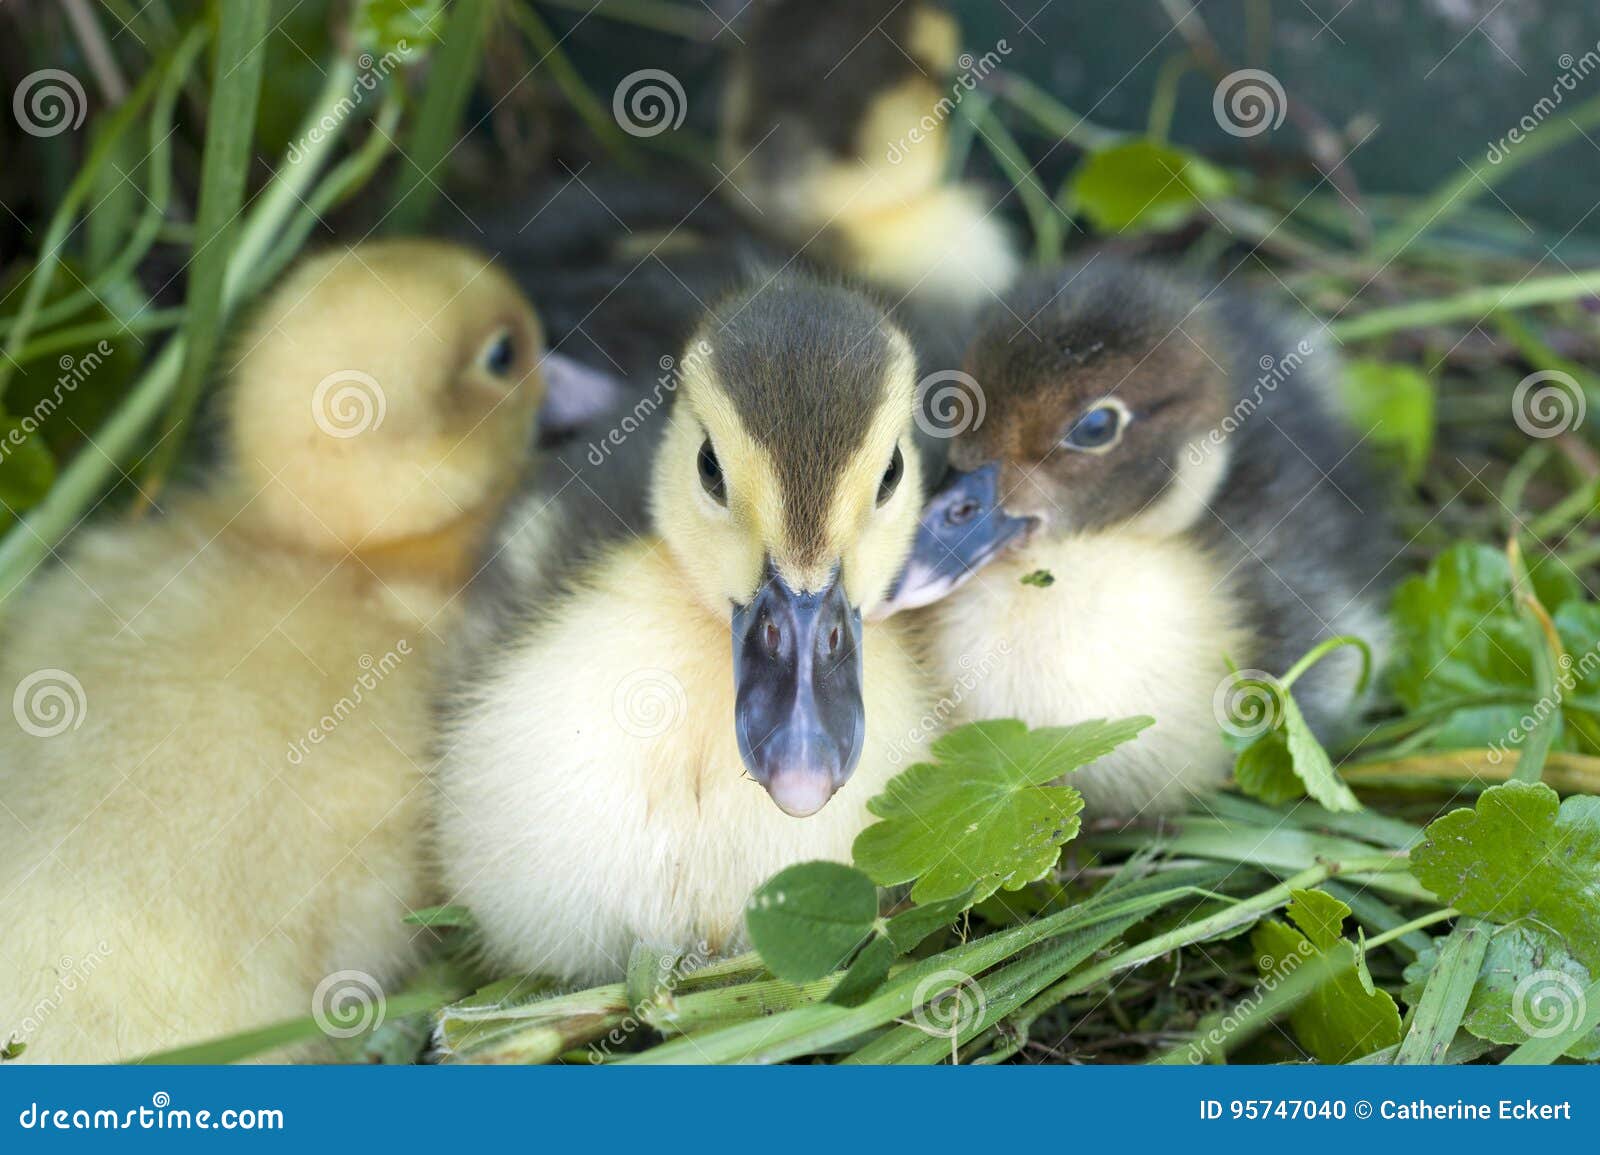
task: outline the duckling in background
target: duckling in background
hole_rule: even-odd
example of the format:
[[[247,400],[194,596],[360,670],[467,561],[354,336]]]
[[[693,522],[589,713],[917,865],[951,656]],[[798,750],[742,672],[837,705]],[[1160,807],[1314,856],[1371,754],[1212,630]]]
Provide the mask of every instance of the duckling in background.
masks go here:
[[[1034,520],[1028,543],[994,562],[923,615],[938,685],[952,683],[981,656],[1003,653],[959,698],[958,720],[1016,716],[1035,726],[1147,712],[1158,720],[1140,739],[1072,776],[1093,815],[1127,817],[1179,810],[1189,795],[1221,784],[1232,770],[1214,701],[1229,672],[1226,662],[1279,674],[1322,639],[1352,633],[1379,648],[1383,640],[1384,571],[1391,560],[1381,507],[1355,439],[1329,403],[1334,356],[1316,333],[1302,333],[1243,297],[1183,284],[1167,273],[1098,256],[1081,267],[1031,274],[986,318],[966,362],[987,407],[982,422],[955,442],[951,457],[964,471],[997,466],[1005,514]],[[1343,648],[1294,684],[1294,696],[1314,727],[1325,733],[1351,716],[1360,658]]]
[[[779,0],[754,8],[724,95],[723,171],[765,224],[802,249],[815,250],[824,264],[852,270],[881,286],[937,302],[959,314],[981,307],[1016,278],[1021,263],[1003,226],[975,186],[947,182],[949,113],[991,57],[970,64],[958,82],[959,27],[948,14],[932,4],[889,0]]]
[[[401,920],[433,897],[421,841],[426,798],[421,765],[429,745],[429,670],[471,557],[524,459],[539,392],[540,325],[515,286],[481,257],[450,245],[378,242],[306,260],[275,289],[246,328],[223,400],[229,464],[212,486],[176,497],[164,516],[88,529],[7,609],[0,679],[15,708],[0,730],[0,1038],[24,1043],[27,1061],[119,1061],[309,1013],[328,1016],[330,1030],[350,1025],[341,1015],[372,1005],[417,959],[418,931]]]
[[[621,975],[633,943],[729,950],[742,940],[742,907],[754,888],[784,866],[812,858],[848,859],[853,838],[869,821],[865,806],[894,772],[894,753],[917,741],[926,695],[896,623],[861,625],[903,564],[917,521],[922,485],[912,437],[916,363],[909,341],[870,301],[844,289],[782,277],[713,306],[676,365],[681,378],[657,445],[631,458],[647,464],[648,533],[630,536],[627,515],[590,517],[596,499],[586,485],[555,494],[540,486],[510,504],[491,560],[471,591],[468,617],[482,619],[491,638],[463,665],[447,699],[438,772],[437,848],[448,890],[473,910],[490,960],[508,970],[586,982]]]

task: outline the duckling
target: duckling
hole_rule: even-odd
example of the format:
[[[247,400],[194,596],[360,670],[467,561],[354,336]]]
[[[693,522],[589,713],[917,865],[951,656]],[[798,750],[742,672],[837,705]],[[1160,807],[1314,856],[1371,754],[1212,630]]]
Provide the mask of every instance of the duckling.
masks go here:
[[[676,366],[681,377],[657,443],[635,457],[648,470],[643,533],[629,533],[630,511],[590,518],[595,502],[584,484],[559,495],[537,485],[509,506],[483,578],[472,586],[468,617],[486,616],[493,639],[468,662],[445,700],[437,778],[437,850],[448,891],[474,911],[489,961],[507,970],[589,982],[620,975],[634,943],[731,950],[742,942],[742,907],[754,888],[784,866],[810,858],[845,859],[868,818],[865,806],[893,773],[891,751],[916,744],[926,703],[917,664],[895,623],[862,625],[901,567],[917,523],[922,481],[912,435],[917,364],[908,338],[866,299],[848,290],[783,276],[713,304]]]
[[[25,1061],[121,1061],[284,1019],[325,1015],[331,1033],[382,1013],[380,999],[419,956],[419,932],[402,918],[433,899],[422,840],[430,667],[482,533],[518,476],[539,395],[540,324],[517,288],[481,256],[444,244],[394,240],[306,259],[280,283],[245,328],[221,399],[227,462],[211,484],[175,497],[161,517],[101,524],[76,535],[53,568],[8,606],[0,680],[15,709],[0,727],[0,1036],[25,1046]]]
[[[953,444],[952,459],[961,470],[997,469],[1004,514],[1033,522],[981,572],[953,575],[922,623],[940,685],[992,652],[1006,655],[962,693],[956,718],[1019,717],[1033,726],[1148,712],[1158,720],[1142,738],[1072,776],[1092,815],[1127,818],[1171,812],[1228,777],[1233,759],[1221,737],[1231,661],[1278,675],[1322,639],[1352,633],[1382,650],[1384,571],[1393,558],[1368,465],[1328,396],[1333,357],[1325,334],[1304,334],[1248,298],[1185,284],[1163,272],[1101,256],[1082,266],[1030,274],[984,321],[965,364],[982,395],[983,419]],[[1342,648],[1294,684],[1294,697],[1313,726],[1325,734],[1353,712],[1359,656]]]
[[[1021,266],[1012,240],[976,187],[945,180],[949,159],[948,119],[983,71],[999,66],[996,51],[977,61],[958,56],[961,32],[949,14],[932,4],[891,0],[778,0],[755,7],[724,91],[721,169],[759,220],[797,246],[817,253],[823,264],[852,270],[881,287],[941,304],[958,317],[984,304],[1013,281]]]

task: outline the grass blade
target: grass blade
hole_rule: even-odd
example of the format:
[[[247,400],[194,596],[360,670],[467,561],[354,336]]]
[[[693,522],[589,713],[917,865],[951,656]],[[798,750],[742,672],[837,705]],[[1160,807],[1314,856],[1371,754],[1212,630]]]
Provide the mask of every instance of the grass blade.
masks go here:
[[[455,146],[457,129],[477,77],[492,9],[487,0],[457,0],[431,59],[427,89],[412,132],[402,153],[407,162],[399,176],[387,227],[393,233],[415,232],[425,221],[440,190],[434,176]]]
[[[1471,995],[1477,983],[1489,942],[1488,927],[1476,918],[1463,918],[1446,941],[1434,970],[1428,978],[1408,1032],[1402,1040],[1394,1059],[1395,1065],[1438,1064],[1458,1033]]]
[[[197,246],[190,259],[187,282],[184,357],[160,441],[151,458],[149,474],[159,486],[180,449],[220,336],[224,315],[224,282],[231,249],[230,240],[243,204],[265,57],[264,45],[270,12],[269,0],[242,0],[219,6],[219,25],[196,220]]]

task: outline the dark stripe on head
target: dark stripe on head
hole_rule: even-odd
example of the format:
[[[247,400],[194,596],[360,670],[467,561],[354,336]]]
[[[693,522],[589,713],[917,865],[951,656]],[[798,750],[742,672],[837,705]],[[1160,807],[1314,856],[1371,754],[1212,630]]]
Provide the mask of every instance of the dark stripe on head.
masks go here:
[[[802,565],[824,561],[829,513],[837,482],[861,447],[884,396],[884,383],[897,362],[893,326],[876,306],[856,292],[797,279],[781,279],[726,301],[713,310],[701,332],[711,347],[713,374],[734,407],[745,429],[770,455],[781,488],[789,537]]]

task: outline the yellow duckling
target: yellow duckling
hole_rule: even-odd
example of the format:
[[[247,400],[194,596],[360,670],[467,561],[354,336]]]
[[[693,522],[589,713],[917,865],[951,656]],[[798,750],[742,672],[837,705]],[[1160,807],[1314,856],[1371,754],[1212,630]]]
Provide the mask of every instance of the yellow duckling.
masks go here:
[[[438,850],[451,899],[473,909],[490,960],[507,970],[586,981],[621,975],[633,944],[730,950],[742,939],[742,908],[754,888],[784,866],[807,859],[849,860],[852,841],[869,820],[865,805],[917,751],[925,702],[920,676],[895,622],[862,624],[901,568],[917,524],[922,488],[913,434],[917,364],[909,341],[870,301],[846,290],[782,277],[713,306],[678,363],[680,381],[654,447],[628,444],[577,482],[540,486],[508,506],[495,559],[475,587],[462,642],[473,650],[448,701],[438,773]],[[647,466],[650,527],[633,537],[626,515],[592,502],[603,476],[635,462]]]
[[[70,543],[60,563],[7,607],[0,676],[15,717],[0,719],[0,1038],[25,1045],[26,1061],[120,1061],[309,1013],[339,1018],[397,981],[418,956],[418,931],[401,920],[433,897],[422,851],[430,669],[478,541],[523,462],[542,385],[535,369],[543,340],[535,315],[511,282],[479,255],[436,242],[372,243],[306,260],[277,287],[244,329],[224,401],[229,464],[212,486],[176,498],[162,517],[90,528]]]

